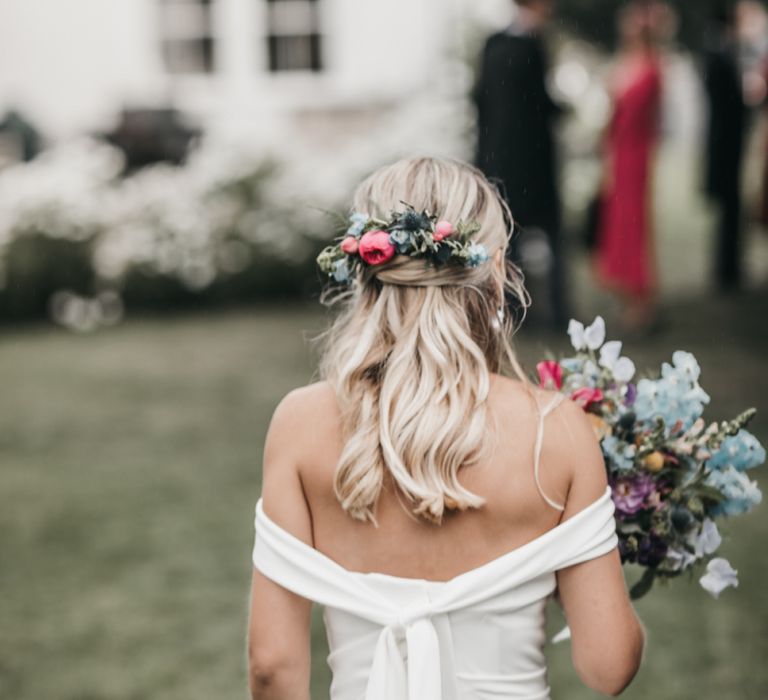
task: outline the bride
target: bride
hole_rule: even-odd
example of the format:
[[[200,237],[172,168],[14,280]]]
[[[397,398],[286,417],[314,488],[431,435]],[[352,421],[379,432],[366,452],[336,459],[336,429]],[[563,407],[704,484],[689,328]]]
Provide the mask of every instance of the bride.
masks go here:
[[[512,218],[497,192],[476,169],[456,162],[422,158],[399,162],[374,173],[355,194],[353,223],[343,243],[320,256],[325,270],[350,287],[340,295],[343,310],[326,336],[321,382],[292,392],[279,405],[270,424],[264,455],[262,496],[257,505],[249,631],[249,679],[254,700],[308,700],[310,659],[309,631],[312,600],[324,606],[334,700],[457,700],[491,698],[549,699],[544,652],[545,601],[555,594],[570,626],[573,664],[584,684],[601,693],[618,696],[634,677],[641,659],[645,635],[627,596],[618,553],[612,505],[601,451],[582,409],[557,395],[531,386],[520,368],[509,343],[513,322],[503,313],[505,293],[525,305],[520,273],[505,260]]]

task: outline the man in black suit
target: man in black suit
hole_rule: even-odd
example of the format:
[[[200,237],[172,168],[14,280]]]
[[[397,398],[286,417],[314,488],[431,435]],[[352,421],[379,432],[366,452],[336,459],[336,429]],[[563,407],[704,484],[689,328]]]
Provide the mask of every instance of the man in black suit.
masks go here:
[[[704,76],[709,105],[709,114],[706,146],[707,150],[706,191],[718,208],[719,220],[717,236],[716,269],[718,285],[725,291],[738,288],[742,280],[741,247],[742,213],[741,208],[741,184],[747,114],[736,41],[735,14],[733,3],[723,3],[713,15],[713,31],[704,55]]]
[[[562,325],[568,320],[565,303],[563,262],[560,247],[561,207],[558,189],[554,125],[562,109],[551,99],[546,87],[547,63],[546,50],[541,32],[554,11],[554,0],[517,0],[518,10],[513,24],[505,31],[493,35],[486,41],[474,95],[478,116],[478,139],[477,164],[488,177],[500,182],[521,234],[512,245],[511,254],[525,268],[531,257],[525,253],[526,248],[541,248],[542,238],[548,242],[551,255],[544,257],[544,269],[548,268],[551,305],[555,323]]]

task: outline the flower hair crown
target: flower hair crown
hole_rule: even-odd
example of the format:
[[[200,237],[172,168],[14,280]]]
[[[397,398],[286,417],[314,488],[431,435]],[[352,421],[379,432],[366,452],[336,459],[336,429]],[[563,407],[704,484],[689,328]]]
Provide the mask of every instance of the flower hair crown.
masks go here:
[[[488,261],[489,256],[484,245],[473,242],[469,239],[481,229],[478,223],[459,222],[455,225],[448,221],[441,220],[427,211],[419,212],[407,204],[405,211],[391,213],[389,220],[380,220],[363,213],[352,213],[348,223],[348,227],[335,245],[328,247],[318,256],[317,261],[321,271],[339,284],[348,284],[360,268],[381,266],[399,254],[418,259],[423,259],[429,264],[440,266],[453,263],[469,268],[475,268]]]

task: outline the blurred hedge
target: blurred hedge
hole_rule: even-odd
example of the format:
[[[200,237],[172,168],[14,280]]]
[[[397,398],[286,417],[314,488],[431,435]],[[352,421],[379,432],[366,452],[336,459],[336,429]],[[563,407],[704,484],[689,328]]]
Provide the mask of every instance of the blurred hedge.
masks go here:
[[[0,172],[0,321],[41,319],[47,316],[76,330],[88,330],[106,320],[118,321],[124,308],[159,311],[253,301],[302,298],[317,292],[320,284],[313,260],[322,245],[319,237],[328,235],[329,222],[316,212],[287,204],[278,194],[280,173],[275,163],[242,154],[199,152],[184,166],[155,165],[123,179],[119,155],[113,148],[86,140],[49,152],[28,164],[14,166]],[[101,308],[107,299],[110,311]]]

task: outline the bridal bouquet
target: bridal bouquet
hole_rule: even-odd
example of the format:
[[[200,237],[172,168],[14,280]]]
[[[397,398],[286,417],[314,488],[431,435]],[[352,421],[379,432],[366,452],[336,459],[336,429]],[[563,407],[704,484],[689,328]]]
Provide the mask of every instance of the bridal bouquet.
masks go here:
[[[675,351],[671,364],[663,363],[660,377],[635,380],[635,363],[621,355],[622,342],[606,342],[605,322],[599,316],[589,328],[572,320],[568,330],[576,355],[559,360],[542,361],[537,367],[542,386],[563,392],[585,409],[600,439],[613,497],[622,563],[639,564],[645,571],[630,593],[636,600],[650,591],[656,579],[669,580],[707,565],[699,583],[716,598],[727,586],[738,586],[737,573],[726,560],[714,556],[722,543],[716,520],[745,513],[763,500],[760,489],[745,473],[766,461],[766,452],[757,439],[745,429],[756,412],[752,408],[731,421],[707,423],[702,416],[710,398],[699,384],[700,368],[693,354]]]

